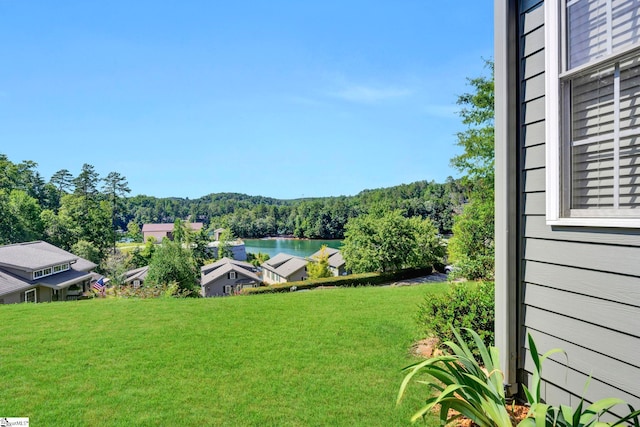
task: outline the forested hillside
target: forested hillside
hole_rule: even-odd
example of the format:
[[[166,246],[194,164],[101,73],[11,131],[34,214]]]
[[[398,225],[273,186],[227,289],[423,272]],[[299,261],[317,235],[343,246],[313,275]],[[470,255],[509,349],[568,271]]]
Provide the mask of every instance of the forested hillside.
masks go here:
[[[453,213],[460,208],[464,200],[462,190],[455,180],[449,179],[444,183],[422,181],[383,189],[365,190],[355,196],[348,196],[287,200],[233,193],[216,193],[193,200],[174,198],[169,199],[135,195],[127,200],[125,221],[133,221],[139,224],[150,222],[172,222],[177,218],[191,217],[214,227],[229,227],[236,236],[251,238],[279,235],[292,235],[296,237],[330,239],[343,237],[344,227],[348,219],[371,211],[375,209],[383,211],[401,209],[407,217],[418,216],[431,219],[442,234],[451,231]]]
[[[442,234],[450,233],[454,214],[459,211],[464,202],[464,190],[458,181],[448,177],[445,183],[421,181],[382,189],[365,190],[354,196],[346,196],[287,200],[233,193],[215,193],[197,199],[179,198],[159,198],[142,195],[128,197],[129,190],[126,178],[118,172],[112,172],[101,178],[90,164],[83,164],[77,176],[64,169],[55,173],[48,181],[40,175],[34,161],[13,162],[0,153],[0,244],[42,239],[69,250],[74,249],[88,257],[87,252],[94,251],[96,260],[112,246],[117,235],[151,222],[172,222],[176,219],[187,219],[204,222],[207,227],[227,227],[238,237],[253,238],[278,235],[291,235],[302,238],[343,239],[345,225],[349,219],[366,213],[400,210],[404,216],[430,218]]]

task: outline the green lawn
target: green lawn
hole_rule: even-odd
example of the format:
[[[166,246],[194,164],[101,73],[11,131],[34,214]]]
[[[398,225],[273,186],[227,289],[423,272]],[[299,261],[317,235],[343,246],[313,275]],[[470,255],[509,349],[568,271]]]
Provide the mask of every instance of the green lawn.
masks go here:
[[[421,405],[418,393],[409,396],[398,409],[394,399],[403,376],[400,369],[413,361],[407,350],[419,334],[414,320],[418,304],[428,292],[443,292],[448,284],[432,284],[407,287],[355,288],[213,299],[103,300],[0,306],[0,383],[0,417],[29,417],[32,425],[131,425],[390,426],[408,425],[408,418]]]

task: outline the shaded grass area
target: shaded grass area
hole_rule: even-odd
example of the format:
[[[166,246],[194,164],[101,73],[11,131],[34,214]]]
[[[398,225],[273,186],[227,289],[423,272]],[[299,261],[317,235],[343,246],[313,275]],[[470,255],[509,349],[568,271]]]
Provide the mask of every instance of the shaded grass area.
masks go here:
[[[0,395],[0,416],[29,417],[33,425],[219,425],[223,426],[254,425],[279,426],[348,425],[387,426],[408,425],[409,417],[420,404],[417,393],[410,394],[398,409],[394,401],[402,378],[401,369],[413,361],[408,348],[419,335],[415,319],[417,307],[427,293],[443,293],[448,284],[427,284],[407,287],[353,288],[217,299],[103,300],[0,306],[0,375],[3,391]]]

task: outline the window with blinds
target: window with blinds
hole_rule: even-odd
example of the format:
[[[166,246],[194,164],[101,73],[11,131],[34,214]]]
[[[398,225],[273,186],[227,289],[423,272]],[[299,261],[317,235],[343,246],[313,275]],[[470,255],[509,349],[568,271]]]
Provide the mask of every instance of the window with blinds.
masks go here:
[[[566,2],[564,36],[565,34],[563,62],[560,75],[562,130],[564,144],[562,169],[564,186],[562,196],[565,215],[572,217],[613,217],[640,216],[640,194],[640,0],[575,0]]]

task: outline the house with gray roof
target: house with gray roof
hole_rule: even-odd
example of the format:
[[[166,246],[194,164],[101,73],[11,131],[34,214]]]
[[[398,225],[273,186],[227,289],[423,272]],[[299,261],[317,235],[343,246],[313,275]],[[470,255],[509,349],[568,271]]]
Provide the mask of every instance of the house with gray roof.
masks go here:
[[[320,256],[322,256],[323,249],[328,257],[329,270],[332,272],[333,276],[340,276],[346,274],[345,264],[346,264],[341,252],[337,249],[326,247],[321,249],[310,256],[311,261],[318,260]]]
[[[278,254],[261,265],[262,269],[262,275],[264,283],[268,284],[281,283],[305,280],[308,276],[306,267],[309,261],[303,258],[283,253]]]
[[[640,2],[621,0],[498,0],[494,1],[495,48],[495,109],[496,299],[495,338],[509,392],[522,394],[515,384],[531,384],[533,364],[526,334],[532,334],[540,353],[557,347],[565,350],[569,358],[556,353],[543,362],[541,398],[550,403],[577,406],[582,396],[588,403],[607,397],[618,397],[640,408],[640,221],[640,24]]]
[[[244,241],[240,239],[235,239],[237,240],[224,242],[227,247],[231,252],[231,254],[234,260],[245,261],[247,260],[247,256],[246,249]],[[207,244],[207,252],[213,259],[218,258],[219,247],[223,242],[218,241],[214,241]]]
[[[256,287],[260,285],[261,280],[257,273],[256,267],[249,263],[224,257],[216,262],[201,267],[201,293],[204,297],[223,296],[231,295],[242,290],[244,287]]]
[[[79,298],[82,294],[89,291],[92,278],[91,270],[95,268],[96,264],[43,241],[29,242],[0,246],[0,304],[4,304],[24,302],[41,302],[62,301]]]
[[[137,288],[144,285],[144,281],[145,281],[149,270],[149,266],[145,266],[130,270],[124,273],[123,282],[126,285],[133,286],[131,287]]]

